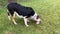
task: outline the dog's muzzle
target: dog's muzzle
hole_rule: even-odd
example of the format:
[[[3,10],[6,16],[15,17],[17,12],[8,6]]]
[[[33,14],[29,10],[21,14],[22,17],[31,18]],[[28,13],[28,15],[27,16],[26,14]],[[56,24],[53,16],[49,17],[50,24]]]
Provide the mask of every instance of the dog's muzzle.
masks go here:
[[[39,18],[36,22],[36,24],[40,24],[41,22],[41,20]]]

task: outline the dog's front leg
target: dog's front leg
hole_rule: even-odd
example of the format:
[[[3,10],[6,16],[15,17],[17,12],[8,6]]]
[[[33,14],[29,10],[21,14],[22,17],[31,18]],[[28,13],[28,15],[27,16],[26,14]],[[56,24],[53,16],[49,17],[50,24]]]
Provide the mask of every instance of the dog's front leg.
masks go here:
[[[28,22],[28,18],[24,17],[24,22],[27,27],[30,26],[26,23]]]

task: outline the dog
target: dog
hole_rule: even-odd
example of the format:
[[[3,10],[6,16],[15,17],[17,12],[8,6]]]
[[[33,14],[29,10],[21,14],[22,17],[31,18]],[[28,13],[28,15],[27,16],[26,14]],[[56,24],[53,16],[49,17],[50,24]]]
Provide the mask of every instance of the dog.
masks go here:
[[[41,18],[40,20],[39,14],[38,16],[36,12],[34,12],[34,10],[30,7],[23,6],[17,3],[9,3],[7,6],[8,12],[8,16],[9,20],[12,20],[13,24],[17,25],[16,21],[14,19],[16,14],[18,17],[25,19],[24,20],[24,22],[26,26],[30,26],[26,23],[29,22],[28,18],[30,18],[36,21],[36,25],[37,24],[41,23]]]

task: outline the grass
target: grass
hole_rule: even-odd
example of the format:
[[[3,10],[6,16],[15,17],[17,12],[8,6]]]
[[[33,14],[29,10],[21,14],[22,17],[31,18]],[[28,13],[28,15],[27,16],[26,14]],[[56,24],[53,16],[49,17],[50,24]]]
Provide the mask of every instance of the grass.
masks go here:
[[[29,0],[25,1],[21,0],[22,1],[18,0],[17,2],[22,5],[32,7],[35,11],[36,12],[38,13],[42,21],[43,22],[39,25],[35,25],[37,24],[35,22],[31,20],[30,23],[27,23],[31,26],[27,27],[25,26],[23,22],[23,18],[21,21],[21,19],[17,17],[15,18],[17,23],[19,24],[17,25],[13,25],[11,21],[8,20],[7,15],[7,11],[6,7],[0,9],[0,34],[13,34],[11,33],[16,34],[60,34],[60,0]]]

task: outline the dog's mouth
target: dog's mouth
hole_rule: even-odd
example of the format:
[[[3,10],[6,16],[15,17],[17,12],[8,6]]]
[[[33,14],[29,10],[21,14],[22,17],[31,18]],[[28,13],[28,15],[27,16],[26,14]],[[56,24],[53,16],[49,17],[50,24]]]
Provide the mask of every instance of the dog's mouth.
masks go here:
[[[36,24],[40,24],[42,22],[40,21],[36,21]]]

